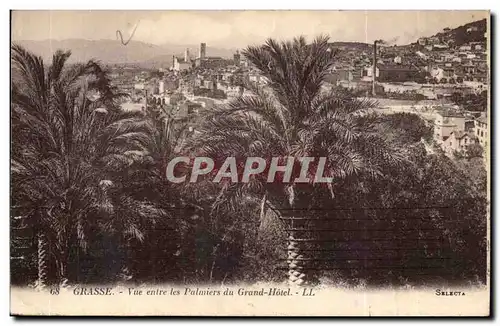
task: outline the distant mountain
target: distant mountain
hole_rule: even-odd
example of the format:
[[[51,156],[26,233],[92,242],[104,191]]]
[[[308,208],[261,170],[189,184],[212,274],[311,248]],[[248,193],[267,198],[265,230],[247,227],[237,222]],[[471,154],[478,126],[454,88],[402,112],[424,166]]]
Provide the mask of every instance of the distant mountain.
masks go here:
[[[143,61],[149,58],[163,54],[165,49],[162,47],[137,41],[132,41],[126,46],[122,45],[119,41],[107,40],[93,40],[71,39],[66,40],[22,41],[16,42],[31,51],[41,56],[46,61],[51,59],[53,53],[58,49],[67,50],[71,50],[72,54],[69,60],[71,62],[80,62],[92,59],[96,59],[106,63],[122,63],[126,62],[135,63]]]
[[[125,46],[119,41],[115,40],[95,40],[73,39],[66,40],[20,41],[14,42],[23,46],[29,50],[41,56],[45,61],[49,62],[54,52],[59,49],[68,50],[73,51],[69,62],[80,62],[95,59],[107,64],[128,63],[134,63],[142,66],[161,67],[168,67],[172,61],[172,55],[183,55],[185,49],[189,47],[192,58],[198,55],[198,45],[157,45],[136,41],[132,41]],[[214,48],[207,46],[207,56],[219,56],[227,58],[231,58],[235,50],[227,49]]]
[[[68,40],[20,41],[16,42],[33,52],[42,56],[45,61],[49,62],[54,52],[58,49],[72,50],[71,62],[79,62],[91,59],[97,59],[107,64],[132,63],[145,67],[169,67],[172,62],[172,55],[182,56],[187,47],[190,51],[191,57],[197,57],[200,45],[176,45],[168,44],[156,45],[132,40],[126,47],[117,40],[100,40],[66,39]],[[447,43],[451,41],[458,46],[468,42],[483,41],[487,26],[486,18],[453,29],[449,28],[434,35]],[[332,42],[330,46],[346,51],[371,51],[372,44],[357,42]],[[214,48],[207,45],[207,56],[217,56],[230,59],[237,49]],[[402,45],[395,47],[402,50],[417,45],[413,43],[408,45]]]

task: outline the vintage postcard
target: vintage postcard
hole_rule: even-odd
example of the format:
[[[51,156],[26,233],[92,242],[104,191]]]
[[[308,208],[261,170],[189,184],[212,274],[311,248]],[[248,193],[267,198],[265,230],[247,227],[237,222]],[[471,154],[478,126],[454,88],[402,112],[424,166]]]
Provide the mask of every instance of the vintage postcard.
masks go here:
[[[10,267],[11,315],[212,316],[490,316],[490,12],[484,11],[16,11],[11,11],[11,162]]]

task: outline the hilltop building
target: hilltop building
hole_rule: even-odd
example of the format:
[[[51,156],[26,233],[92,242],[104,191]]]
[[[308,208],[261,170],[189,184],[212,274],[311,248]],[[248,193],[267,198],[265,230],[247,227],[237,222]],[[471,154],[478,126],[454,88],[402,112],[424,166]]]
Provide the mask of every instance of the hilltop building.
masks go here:
[[[192,64],[191,60],[186,60],[186,58],[182,59],[177,58],[179,57],[173,56],[172,59],[172,70],[176,71],[177,72],[187,71],[191,69],[192,68]]]

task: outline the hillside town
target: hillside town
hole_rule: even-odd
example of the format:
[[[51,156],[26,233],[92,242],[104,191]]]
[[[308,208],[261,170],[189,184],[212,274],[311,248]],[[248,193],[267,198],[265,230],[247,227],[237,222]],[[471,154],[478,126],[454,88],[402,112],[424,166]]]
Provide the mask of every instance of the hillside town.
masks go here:
[[[486,115],[488,80],[486,21],[482,20],[453,29],[447,28],[433,36],[420,38],[414,43],[402,46],[390,46],[380,39],[372,44],[344,42],[331,43],[331,51],[337,51],[338,61],[326,76],[326,89],[338,87],[348,89],[361,97],[368,97],[377,101],[379,110],[384,113],[409,112],[418,114],[434,127],[434,140],[447,154],[464,153],[466,145],[478,144],[485,148],[487,144],[488,119]],[[170,63],[166,63],[167,68],[145,69],[124,65],[112,66],[113,83],[122,91],[130,95],[130,99],[121,105],[126,110],[145,110],[148,106],[161,107],[168,112],[187,117],[250,92],[245,86],[252,82],[263,86],[268,82],[248,60],[237,50],[231,58],[210,56],[206,43],[201,43],[196,50],[186,48],[182,55],[173,55]]]

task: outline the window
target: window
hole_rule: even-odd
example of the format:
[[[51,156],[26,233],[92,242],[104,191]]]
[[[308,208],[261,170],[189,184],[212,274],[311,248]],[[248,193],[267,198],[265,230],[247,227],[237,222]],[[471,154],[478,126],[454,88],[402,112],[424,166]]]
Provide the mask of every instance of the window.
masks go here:
[[[480,132],[481,137],[483,137],[483,131]]]

